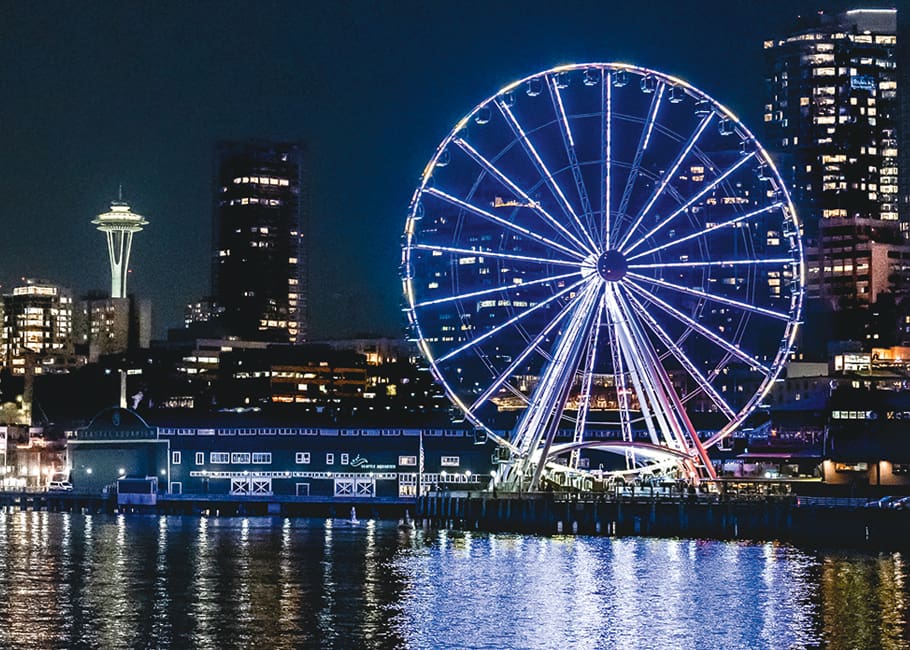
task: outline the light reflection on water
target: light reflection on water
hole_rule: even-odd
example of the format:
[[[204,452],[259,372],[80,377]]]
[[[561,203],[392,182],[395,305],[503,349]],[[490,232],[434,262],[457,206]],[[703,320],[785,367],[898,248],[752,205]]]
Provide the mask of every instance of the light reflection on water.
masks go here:
[[[783,545],[666,539],[567,537],[550,538],[443,531],[402,531],[392,522],[263,518],[216,518],[80,515],[37,512],[0,512],[0,648],[290,648],[313,647],[511,648],[702,647],[729,648],[902,648],[910,646],[908,619],[908,566],[902,555],[806,551]]]

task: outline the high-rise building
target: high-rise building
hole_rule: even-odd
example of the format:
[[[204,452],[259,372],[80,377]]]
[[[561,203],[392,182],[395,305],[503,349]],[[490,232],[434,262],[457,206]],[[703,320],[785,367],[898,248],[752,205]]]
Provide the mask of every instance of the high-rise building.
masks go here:
[[[764,116],[769,148],[777,153],[791,186],[798,213],[805,224],[808,298],[817,299],[828,309],[840,310],[868,306],[883,293],[901,294],[910,289],[910,246],[906,244],[910,214],[899,214],[898,172],[897,23],[896,10],[857,9],[834,16],[821,13],[802,18],[788,35],[764,43],[768,67],[768,95]]]
[[[17,374],[24,374],[26,366],[34,362],[37,368],[50,372],[64,370],[75,362],[72,326],[73,314],[73,301],[69,290],[48,282],[36,280],[26,280],[25,284],[14,288],[11,294],[3,296],[3,324],[0,348],[3,352],[3,364]]]
[[[90,294],[82,297],[77,303],[74,310],[73,323],[74,340],[91,363],[97,362],[100,356],[121,353],[139,348],[149,348],[151,333],[151,303],[147,300],[138,300],[133,296],[126,298],[113,298],[97,294]]]
[[[127,281],[132,238],[135,233],[141,231],[149,222],[142,216],[131,211],[129,205],[122,201],[122,195],[118,201],[112,202],[109,212],[98,215],[92,222],[98,229],[106,234],[111,272],[111,297],[117,299],[127,297]]]
[[[905,3],[903,7],[898,10],[897,20],[898,24],[898,33],[905,37],[899,39],[897,44],[898,50],[897,60],[898,70],[898,95],[900,99],[899,148],[899,191],[901,198],[899,209],[901,221],[910,223],[910,6]]]
[[[220,142],[217,149],[216,191],[213,225],[213,250],[212,293],[215,313],[225,334],[249,340],[300,343],[307,338],[307,245],[308,201],[304,149],[301,144],[257,141]]]
[[[187,329],[199,324],[208,323],[215,319],[216,313],[212,299],[205,298],[186,304],[184,310],[184,325]]]

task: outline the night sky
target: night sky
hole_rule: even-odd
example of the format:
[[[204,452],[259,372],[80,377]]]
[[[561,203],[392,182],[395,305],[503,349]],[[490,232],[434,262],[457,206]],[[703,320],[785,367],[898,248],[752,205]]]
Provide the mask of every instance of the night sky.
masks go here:
[[[129,290],[153,301],[156,336],[182,323],[183,304],[208,294],[214,141],[251,137],[308,141],[312,159],[311,316],[314,337],[401,333],[399,247],[408,202],[432,150],[466,111],[510,81],[562,63],[621,60],[680,76],[731,108],[751,128],[759,133],[763,101],[762,40],[781,32],[797,13],[880,5],[838,1],[560,2],[390,2],[18,2],[0,2],[0,137],[0,283],[5,293],[21,277],[40,277],[71,287],[77,295],[91,289],[109,290],[110,280],[103,236],[89,223],[124,186],[124,198],[152,223],[134,241]]]

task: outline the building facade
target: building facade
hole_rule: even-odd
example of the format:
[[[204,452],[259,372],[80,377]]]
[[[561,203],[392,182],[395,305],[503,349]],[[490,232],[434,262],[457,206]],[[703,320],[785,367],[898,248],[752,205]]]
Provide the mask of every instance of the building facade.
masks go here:
[[[907,276],[904,260],[910,259],[910,249],[906,245],[910,215],[900,217],[898,179],[897,19],[895,10],[852,10],[836,16],[819,13],[803,19],[784,37],[765,41],[768,94],[764,116],[768,146],[779,155],[806,233],[808,297],[823,301],[833,310],[870,305],[881,292],[905,293]]]
[[[832,484],[844,484],[858,487],[869,486],[910,486],[910,445],[906,436],[907,424],[910,419],[910,393],[904,391],[852,388],[837,389],[831,396],[823,468],[823,481]]]
[[[807,293],[809,297],[820,300],[834,308],[867,307],[873,304],[884,294],[905,295],[910,288],[910,246],[895,222],[884,222],[880,219],[839,217],[820,220],[818,226],[818,236],[806,250],[807,278]]]
[[[216,313],[226,335],[251,340],[298,343],[307,339],[307,310],[308,290],[307,255],[308,191],[306,180],[304,147],[299,143],[246,142],[220,142],[217,149],[216,191],[213,224],[212,296],[215,306],[208,311]]]
[[[104,296],[86,295],[77,302],[74,311],[73,325],[75,346],[82,348],[90,363],[97,362],[100,356],[120,353],[139,348],[149,348],[151,336],[151,303],[146,300],[138,301],[134,297],[122,298],[111,298]]]
[[[169,441],[160,437],[157,428],[150,425],[132,410],[119,408],[108,408],[97,414],[87,427],[71,433],[67,441],[69,478],[76,490],[96,494],[115,485],[118,480],[124,477],[149,477],[157,479],[158,489],[166,492],[169,480]]]
[[[899,191],[901,198],[899,209],[901,221],[910,221],[910,36],[899,39],[897,44],[898,52],[897,62],[899,79],[898,84],[898,95],[900,99],[900,122],[898,131],[899,139]],[[902,35],[910,35],[910,8],[905,4],[897,11],[898,33]]]
[[[3,307],[3,327],[0,342],[3,364],[17,374],[25,374],[27,365],[33,363],[36,373],[63,370],[75,364],[73,333],[73,300],[70,290],[49,282],[38,280],[26,280],[25,284],[13,288],[12,293],[2,297]]]
[[[264,350],[240,349],[222,353],[220,357],[220,382],[218,403],[223,407],[262,407],[274,404],[317,405],[328,408],[352,401],[362,402],[367,386],[367,370],[364,357],[356,352],[311,345],[292,347],[275,345]]]
[[[161,426],[150,425],[130,409],[110,408],[98,414],[87,428],[74,432],[68,441],[71,481],[77,491],[97,493],[124,477],[156,478],[159,493],[254,497],[274,495],[347,499],[408,498],[431,489],[482,489],[488,486],[493,468],[491,443],[476,444],[473,429],[332,428],[247,422],[210,420],[204,424],[171,422]]]

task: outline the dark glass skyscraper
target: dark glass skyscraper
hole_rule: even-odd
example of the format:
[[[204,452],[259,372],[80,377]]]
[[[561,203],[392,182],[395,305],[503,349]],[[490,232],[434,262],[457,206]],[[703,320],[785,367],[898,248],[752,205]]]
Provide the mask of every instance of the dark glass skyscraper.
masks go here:
[[[901,220],[905,222],[910,222],[910,5],[904,3],[899,9],[897,15],[899,39],[897,44],[898,48],[897,64],[898,68],[898,95],[900,99],[899,147],[899,190],[901,198],[899,209]]]
[[[769,147],[779,155],[786,179],[791,183],[797,210],[805,226],[808,296],[835,310],[868,306],[885,293],[900,296],[910,290],[910,248],[906,243],[910,228],[910,215],[899,212],[897,27],[895,10],[857,9],[836,16],[819,13],[803,18],[782,38],[766,41],[768,95],[764,117]]]
[[[257,141],[220,142],[217,147],[216,192],[213,223],[213,253],[212,292],[215,310],[224,334],[249,340],[300,343],[307,339],[307,249],[308,197],[303,144]]]

